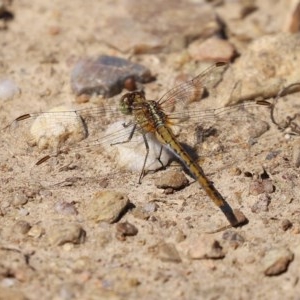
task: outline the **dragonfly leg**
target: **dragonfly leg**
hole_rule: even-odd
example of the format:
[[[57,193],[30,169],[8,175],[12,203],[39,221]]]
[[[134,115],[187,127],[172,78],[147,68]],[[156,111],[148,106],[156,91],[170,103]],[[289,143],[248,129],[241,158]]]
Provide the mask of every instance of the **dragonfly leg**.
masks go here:
[[[165,166],[161,160],[162,153],[163,149],[163,146],[161,146],[159,154],[157,158],[158,162],[160,163],[162,168],[165,169],[166,166]]]
[[[143,138],[145,145],[146,149],[146,153],[145,158],[144,160],[142,169],[141,174],[140,174],[138,183],[141,184],[142,178],[144,177],[145,173],[145,168],[148,157],[149,151],[149,145],[145,134],[143,134]],[[122,144],[130,142],[135,132],[136,128],[137,125],[135,123],[127,139],[123,141],[114,143],[111,144],[111,146],[119,144]],[[123,126],[126,127],[127,127],[132,124],[129,124],[131,123],[125,124],[124,122]],[[161,149],[159,156],[160,158],[161,154]]]
[[[149,145],[145,134],[143,134],[143,137],[146,149],[146,154],[144,160],[142,169],[139,179],[139,184],[141,184],[142,179],[145,175],[145,168],[149,153]]]
[[[110,144],[111,146],[119,144],[122,144],[130,142],[135,132],[136,128],[136,124],[135,124],[132,129],[127,139],[123,141],[117,142]],[[124,122],[123,126],[126,127],[127,127],[131,124],[125,124]]]

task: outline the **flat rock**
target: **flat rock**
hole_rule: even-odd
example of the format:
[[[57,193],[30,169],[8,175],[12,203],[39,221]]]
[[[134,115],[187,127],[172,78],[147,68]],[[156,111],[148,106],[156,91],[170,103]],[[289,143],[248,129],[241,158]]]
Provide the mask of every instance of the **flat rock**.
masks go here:
[[[75,65],[71,73],[71,88],[76,95],[89,94],[87,95],[98,94],[108,98],[120,93],[126,84],[126,80],[131,79],[138,82],[145,83],[151,81],[153,78],[149,69],[140,64],[131,62],[131,61],[118,57],[103,55],[98,57],[88,57],[80,59]]]
[[[261,37],[253,42],[235,63],[234,67],[228,69],[224,76],[222,84],[217,88],[222,96],[222,91],[232,91],[231,95],[227,97],[223,96],[220,100],[220,105],[225,105],[234,104],[240,101],[251,99],[262,98],[264,99],[276,96],[282,88],[296,82],[300,82],[300,75],[297,66],[300,62],[300,34],[292,34],[283,33],[274,35]],[[235,83],[239,83],[238,88],[234,89]]]
[[[120,216],[124,211],[129,204],[129,200],[126,195],[119,192],[111,191],[100,191],[95,193],[91,200],[86,204],[86,209],[84,213],[87,218],[96,222],[102,222],[102,221],[110,223],[114,223]]]
[[[234,57],[235,53],[234,46],[227,41],[216,37],[211,37],[204,41],[200,40],[197,40],[191,43],[188,48],[188,52],[193,60],[200,61],[223,62],[228,62]]]

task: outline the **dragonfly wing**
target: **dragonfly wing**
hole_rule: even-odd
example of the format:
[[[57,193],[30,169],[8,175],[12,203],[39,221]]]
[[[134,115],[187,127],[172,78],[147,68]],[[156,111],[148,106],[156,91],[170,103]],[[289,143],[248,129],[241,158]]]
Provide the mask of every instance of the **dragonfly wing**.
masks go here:
[[[134,126],[133,122],[124,127],[121,122],[118,127],[113,127],[115,121],[112,117],[110,124],[111,130],[107,132],[108,120],[104,121],[105,117],[99,109],[91,110],[28,114],[21,116],[15,120],[2,131],[5,135],[5,149],[16,158],[15,168],[19,167],[22,170],[26,170],[30,172],[30,178],[35,182],[56,182],[58,178],[62,178],[66,176],[72,175],[69,171],[75,167],[82,166],[84,170],[92,169],[93,166],[84,165],[83,161],[78,161],[76,157],[90,155],[88,150],[95,150],[102,154],[104,152],[110,155],[112,151],[111,145],[119,142],[123,142],[127,140],[133,130]],[[69,172],[63,174],[62,169]],[[70,155],[63,155],[68,152]]]
[[[43,150],[53,151],[74,144],[81,140],[91,136],[96,140],[101,134],[106,126],[120,115],[120,111],[115,108],[105,107],[97,107],[79,110],[68,110],[64,107],[56,108],[49,112],[32,113],[23,115],[17,118],[2,130],[3,133],[8,133],[7,138],[11,145],[15,145],[12,152],[19,154],[27,154],[33,151],[33,146],[37,146],[37,150],[40,152]]]
[[[196,100],[201,99],[205,90],[210,91],[214,88],[221,79],[221,76],[227,67],[229,65],[220,63],[213,65],[197,76],[191,80],[179,85],[172,89],[162,96],[158,102],[162,108],[167,112],[171,112],[175,110],[184,112],[183,111],[188,104]]]

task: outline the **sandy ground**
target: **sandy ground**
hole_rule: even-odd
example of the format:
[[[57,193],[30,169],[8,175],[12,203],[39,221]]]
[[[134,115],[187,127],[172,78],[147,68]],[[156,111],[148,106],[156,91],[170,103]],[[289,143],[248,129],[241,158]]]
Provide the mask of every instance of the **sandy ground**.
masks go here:
[[[44,155],[35,147],[25,151],[26,139],[21,135],[13,132],[2,131],[0,161],[1,182],[0,195],[0,299],[299,299],[300,252],[299,241],[300,226],[299,211],[299,137],[295,134],[283,133],[272,124],[267,107],[258,107],[247,119],[237,111],[217,124],[217,133],[209,135],[202,144],[195,142],[195,123],[182,132],[183,139],[199,155],[205,171],[218,189],[233,207],[241,210],[249,220],[248,224],[239,228],[231,228],[212,234],[206,233],[226,225],[226,220],[198,185],[175,163],[161,171],[149,174],[138,184],[139,171],[131,171],[118,166],[113,152],[104,154],[102,147],[88,147],[76,148],[68,155],[63,155],[59,163],[34,166],[35,162]],[[197,74],[209,64],[194,63],[192,59],[186,59],[186,49],[159,50],[154,53],[136,54],[129,51],[123,53],[97,35],[109,30],[103,21],[110,15],[123,15],[128,1],[117,1],[114,5],[106,1],[30,1],[21,0],[3,4],[14,15],[11,21],[1,23],[0,79],[12,79],[20,90],[10,99],[1,99],[0,119],[2,128],[21,115],[32,112],[46,111],[61,105],[82,109],[107,101],[112,105],[118,102],[119,95],[109,100],[94,97],[89,103],[77,103],[70,87],[70,73],[75,61],[80,57],[104,54],[121,56],[143,64],[157,75],[157,80],[147,85],[145,89],[149,95],[163,94],[177,77]],[[116,222],[104,222],[106,216],[99,217],[104,209],[103,199],[98,197],[104,191],[119,204],[109,208],[117,213],[123,212]],[[191,184],[177,191],[158,189],[159,183],[172,171],[171,181],[184,174]],[[283,99],[279,113],[281,117],[299,112],[299,93]],[[235,46],[242,53],[249,43],[259,37],[255,30]],[[284,26],[285,16],[279,15],[277,24],[272,18],[273,29],[266,27],[266,34],[279,32]],[[272,4],[265,0],[268,5],[257,8],[256,15],[266,16]],[[131,45],[129,26],[125,42]],[[191,110],[198,110],[199,103],[191,103]],[[129,160],[142,159],[143,155],[139,155]],[[283,1],[276,1],[275,11]],[[223,5],[214,8],[222,12]],[[120,38],[120,33],[115,31],[116,39]],[[208,102],[211,109],[216,104]],[[236,1],[227,1],[234,6]],[[264,129],[267,123],[271,129]],[[254,29],[250,26],[245,31]]]

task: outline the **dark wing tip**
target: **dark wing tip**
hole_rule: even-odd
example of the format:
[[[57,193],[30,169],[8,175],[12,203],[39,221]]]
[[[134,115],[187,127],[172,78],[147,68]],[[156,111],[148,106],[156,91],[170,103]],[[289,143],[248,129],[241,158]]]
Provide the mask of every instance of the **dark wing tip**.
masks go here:
[[[36,166],[40,165],[50,159],[51,156],[49,155],[47,155],[45,156],[35,163]]]
[[[14,121],[21,121],[29,118],[32,116],[29,114],[26,114],[22,115],[16,118]]]
[[[220,62],[216,62],[215,65],[217,67],[219,67],[224,66],[229,64],[226,62],[218,61]]]

